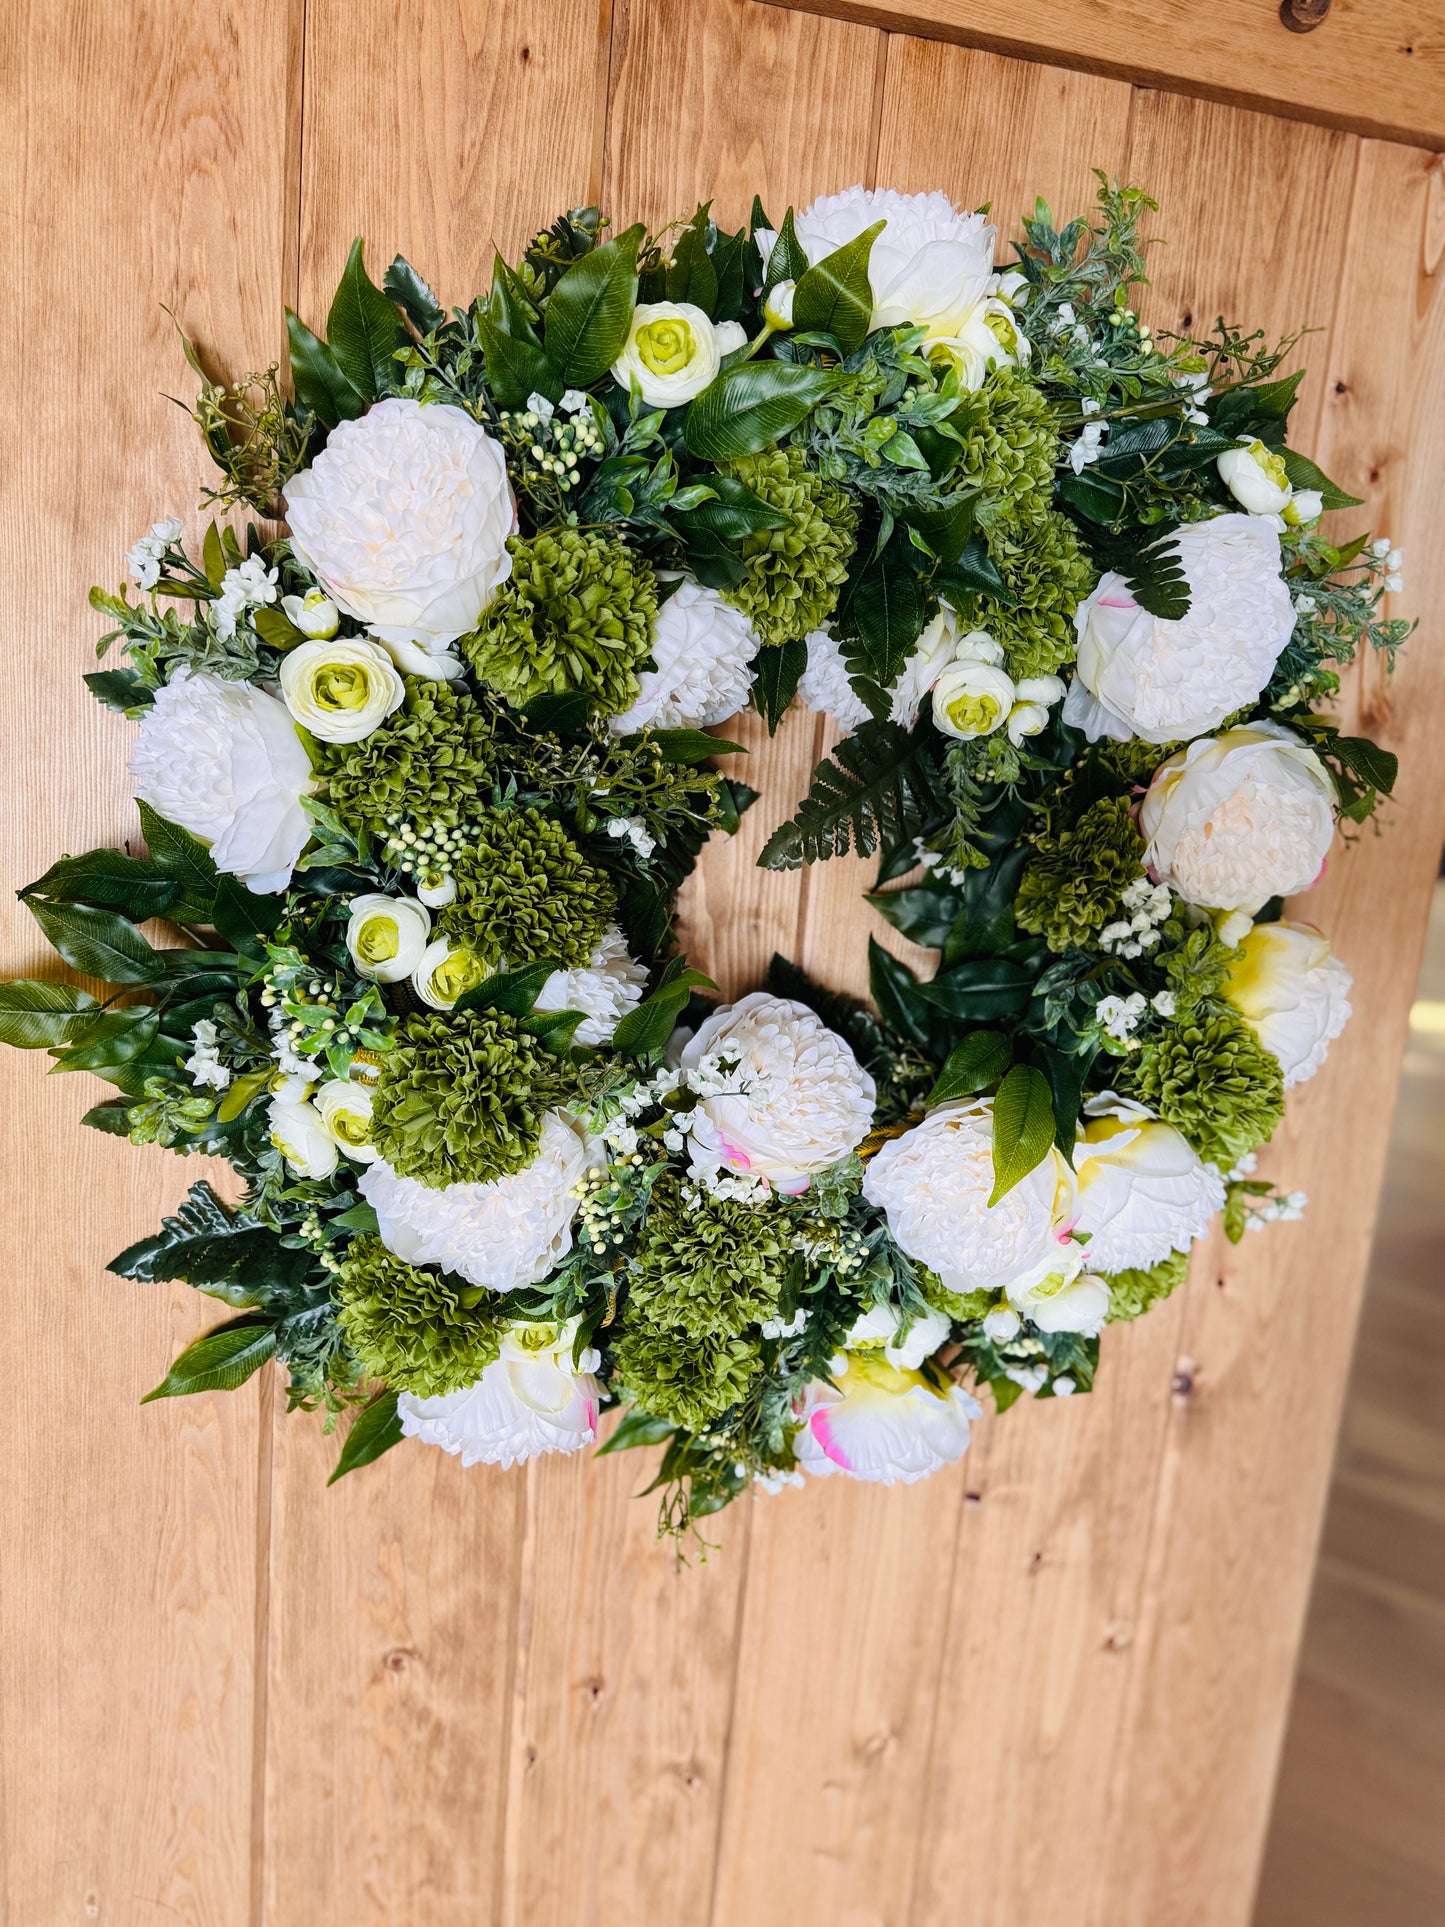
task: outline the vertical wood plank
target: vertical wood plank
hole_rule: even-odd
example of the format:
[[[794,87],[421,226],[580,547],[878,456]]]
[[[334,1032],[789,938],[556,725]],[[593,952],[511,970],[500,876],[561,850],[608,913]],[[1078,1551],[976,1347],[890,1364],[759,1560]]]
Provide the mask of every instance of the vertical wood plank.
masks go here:
[[[7,1195],[1,1260],[7,1359],[0,1635],[7,1675],[0,1716],[4,1917],[39,1926],[87,1919],[239,1927],[248,1915],[258,1444],[257,1389],[137,1407],[180,1348],[221,1317],[185,1287],[142,1286],[105,1275],[107,1260],[154,1224],[209,1167],[77,1129],[80,1115],[110,1090],[85,1074],[46,1082],[47,1058],[6,1053],[3,1067]],[[0,757],[15,789],[3,818],[4,974],[65,974],[10,891],[69,851],[138,836],[124,765],[133,728],[96,705],[81,681],[102,624],[85,609],[91,582],[116,583],[125,549],[155,517],[191,511],[210,468],[191,425],[162,396],[194,392],[165,302],[210,358],[237,371],[278,353],[295,221],[287,137],[299,51],[296,10],[283,0],[116,10],[96,3],[11,7],[0,73],[12,327],[0,408],[0,561],[13,689]]]

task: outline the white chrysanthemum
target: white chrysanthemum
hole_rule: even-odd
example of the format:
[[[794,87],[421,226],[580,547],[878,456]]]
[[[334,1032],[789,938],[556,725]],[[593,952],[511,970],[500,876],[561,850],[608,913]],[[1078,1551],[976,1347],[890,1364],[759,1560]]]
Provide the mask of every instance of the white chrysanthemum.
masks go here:
[[[600,1388],[594,1374],[601,1358],[596,1349],[586,1348],[574,1366],[573,1352],[579,1320],[560,1325],[518,1323],[502,1335],[499,1356],[471,1387],[435,1398],[401,1393],[397,1407],[403,1433],[459,1456],[464,1467],[483,1462],[506,1467],[546,1453],[576,1451],[591,1442],[595,1434]]]
[[[1224,1204],[1224,1183],[1217,1170],[1201,1160],[1180,1133],[1143,1106],[1107,1093],[1089,1100],[1074,1159],[1079,1182],[1078,1231],[1090,1233],[1086,1256],[1092,1270],[1111,1273],[1130,1268],[1149,1269],[1175,1251],[1187,1251]]]
[[[763,1178],[781,1190],[802,1191],[810,1177],[852,1152],[871,1128],[876,1085],[845,1042],[805,1005],[757,992],[709,1015],[680,1055],[683,1068],[692,1069],[706,1056],[736,1062],[725,1092],[704,1096],[693,1113],[692,1152],[696,1161]]]
[[[867,720],[870,713],[867,706],[852,688],[840,644],[826,627],[811,632],[806,638],[807,664],[799,680],[797,693],[806,710],[831,716],[844,734],[851,733]]]
[[[914,1483],[962,1457],[969,1446],[971,1421],[981,1416],[977,1400],[956,1384],[941,1390],[918,1371],[900,1369],[876,1354],[847,1355],[835,1378],[810,1383],[798,1416],[801,1422],[793,1441],[794,1458],[811,1474],[822,1476],[838,1473],[879,1484]]]
[[[505,544],[517,519],[501,446],[463,409],[391,397],[334,429],[316,463],[286,484],[285,496],[293,546],[336,604],[398,653],[401,668],[417,668],[416,652],[437,653],[472,628],[512,566]]]
[[[924,702],[960,641],[958,618],[951,608],[944,604],[928,624],[890,689],[890,720],[910,730],[916,724]],[[851,687],[841,647],[825,626],[807,636],[808,662],[797,691],[806,709],[831,716],[844,733],[851,733],[866,720],[870,712]]]
[[[1181,528],[1173,538],[1189,585],[1190,609],[1177,621],[1155,617],[1137,604],[1122,577],[1109,571],[1074,614],[1078,637],[1076,672],[1066,700],[1063,719],[1095,741],[1104,736],[1161,743],[1196,737],[1218,726],[1231,713],[1253,702],[1267,682],[1292,633],[1296,613],[1281,574],[1280,537],[1267,523],[1250,515],[1231,513]]]
[[[387,1248],[408,1263],[440,1265],[474,1284],[503,1293],[537,1282],[572,1249],[572,1222],[580,1201],[574,1190],[589,1162],[592,1146],[579,1127],[558,1111],[544,1117],[538,1152],[523,1171],[486,1183],[463,1183],[437,1188],[400,1176],[380,1158],[359,1177],[358,1188],[377,1213],[379,1234]]]
[[[1306,890],[1319,878],[1334,832],[1335,790],[1328,771],[1311,746],[1280,725],[1266,722],[1232,728],[1216,738],[1201,738],[1165,761],[1155,773],[1140,807],[1140,828],[1146,839],[1145,862],[1158,882],[1168,884],[1186,902],[1211,909],[1255,912],[1274,896],[1288,896]]]
[[[1286,1090],[1314,1076],[1325,1062],[1330,1043],[1340,1034],[1351,1014],[1351,974],[1333,954],[1329,940],[1310,926],[1282,921],[1256,925],[1243,940],[1244,959],[1232,968],[1221,993],[1254,1029],[1264,1047],[1280,1061]]]
[[[1068,1234],[1075,1207],[1075,1178],[1060,1153],[1052,1147],[1041,1163],[991,1207],[987,1204],[994,1182],[992,1155],[993,1107],[990,1098],[940,1105],[915,1127],[885,1144],[870,1160],[863,1184],[864,1197],[884,1211],[893,1237],[908,1255],[931,1268],[950,1292],[1000,1288],[1052,1258]]]
[[[746,706],[753,678],[751,665],[761,644],[751,625],[714,590],[688,579],[662,605],[653,624],[651,653],[656,666],[639,674],[639,697],[627,711],[609,719],[610,732],[619,737],[645,728],[702,728],[723,722]]]
[[[239,877],[255,893],[284,890],[310,833],[310,821],[299,800],[313,785],[308,755],[284,706],[252,684],[228,681],[181,666],[144,713],[128,765],[135,794],[167,819],[209,843],[216,868]]]
[[[843,1349],[849,1353],[881,1354],[888,1364],[906,1371],[915,1371],[949,1338],[952,1322],[945,1313],[932,1308],[914,1320],[902,1337],[899,1316],[890,1306],[875,1306],[857,1318],[843,1340]]]
[[[616,924],[610,924],[592,951],[586,968],[554,971],[544,983],[533,1008],[540,1012],[575,1010],[584,1012],[584,1020],[574,1032],[574,1042],[592,1047],[610,1041],[621,1019],[640,1002],[649,972],[630,957],[625,936]]]

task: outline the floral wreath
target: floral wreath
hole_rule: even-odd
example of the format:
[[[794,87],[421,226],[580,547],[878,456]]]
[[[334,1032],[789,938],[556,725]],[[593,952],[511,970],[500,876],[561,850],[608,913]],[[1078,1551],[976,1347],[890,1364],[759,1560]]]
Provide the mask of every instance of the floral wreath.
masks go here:
[[[592,1442],[603,1406],[624,1408],[603,1450],[662,1443],[663,1524],[680,1531],[744,1491],[827,1474],[911,1482],[962,1456],[981,1406],[1090,1390],[1104,1324],[1137,1317],[1180,1284],[1190,1247],[1221,1210],[1231,1237],[1302,1207],[1249,1175],[1291,1086],[1316,1072],[1349,1013],[1349,976],[1322,935],[1279,914],[1394,783],[1395,759],[1316,712],[1363,647],[1393,658],[1410,625],[1380,614],[1401,562],[1386,539],[1328,540],[1321,512],[1358,506],[1285,441],[1300,375],[1276,372],[1291,347],[1220,323],[1205,339],[1156,336],[1135,315],[1145,195],[1101,178],[1097,211],[1059,229],[1040,202],[1012,267],[996,269],[994,228],[942,196],[853,189],[729,234],[703,208],[657,236],[574,209],[450,316],[401,257],[376,287],[354,245],[321,337],[288,313],[290,365],[223,386],[204,375],[193,414],[222,478],[207,500],[286,522],[286,536],[212,523],[193,561],[175,518],[157,522],[126,558],[137,594],[91,592],[126,662],[86,676],[97,699],[139,723],[129,762],[145,848],[63,858],[20,895],[61,958],[109,994],[46,980],[0,986],[0,1035],[116,1088],[83,1121],[116,1136],[229,1159],[244,1187],[234,1208],[205,1185],[110,1268],[130,1280],[184,1280],[230,1308],[148,1397],[236,1387],[273,1357],[289,1371],[291,1405],[349,1421],[334,1478],[410,1436],[500,1465]],[[779,958],[765,986],[720,1009],[672,940],[675,895],[709,834],[734,830],[753,793],[713,768],[714,728],[751,703],[773,728],[796,697],[848,732],[761,860],[785,868],[853,849],[880,858],[871,904],[937,961],[927,978],[872,944],[872,1006],[831,993]],[[182,939],[156,948],[138,926],[153,918]]]

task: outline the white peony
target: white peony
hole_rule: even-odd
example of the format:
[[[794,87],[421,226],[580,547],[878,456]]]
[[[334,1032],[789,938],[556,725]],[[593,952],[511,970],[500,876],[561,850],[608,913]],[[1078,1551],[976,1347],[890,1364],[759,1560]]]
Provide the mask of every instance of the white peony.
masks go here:
[[[373,1092],[366,1084],[348,1079],[332,1079],[322,1084],[315,1095],[314,1104],[325,1128],[340,1150],[359,1163],[371,1163],[379,1156],[370,1139]]]
[[[1248,514],[1256,516],[1280,516],[1290,503],[1293,493],[1283,458],[1255,438],[1222,453],[1216,459],[1217,473],[1235,499]]]
[[[574,1366],[573,1355],[579,1319],[561,1325],[517,1323],[502,1335],[499,1355],[474,1385],[446,1395],[427,1398],[403,1392],[397,1405],[403,1433],[459,1456],[464,1467],[486,1462],[507,1467],[548,1452],[574,1452],[593,1440],[601,1391],[595,1376],[601,1354],[588,1347]]]
[[[640,673],[638,698],[627,711],[608,720],[611,733],[620,737],[645,728],[704,728],[728,720],[747,705],[753,678],[751,665],[761,644],[751,625],[714,590],[688,579],[662,604],[652,627],[651,652],[655,667]]]
[[[551,1111],[544,1117],[538,1152],[524,1170],[488,1183],[465,1183],[436,1188],[399,1175],[382,1159],[371,1164],[358,1181],[359,1190],[377,1212],[380,1237],[393,1254],[413,1264],[437,1264],[488,1290],[508,1292],[537,1282],[572,1249],[572,1222],[580,1201],[576,1189],[590,1161],[593,1145],[578,1126],[561,1112]]]
[[[875,1353],[861,1353],[834,1360],[835,1378],[810,1383],[797,1416],[801,1422],[793,1441],[794,1458],[811,1474],[822,1476],[839,1472],[864,1481],[889,1485],[915,1482],[960,1459],[969,1447],[971,1422],[981,1415],[977,1401],[957,1384],[940,1389],[919,1371],[899,1369]]]
[[[663,302],[637,304],[633,311],[628,340],[611,371],[621,388],[637,390],[647,407],[668,409],[690,401],[707,388],[718,374],[723,350],[710,318],[695,304]]]
[[[959,1292],[998,1288],[1050,1261],[1067,1237],[1075,1211],[1075,1177],[1061,1154],[1052,1146],[1042,1162],[991,1207],[987,1202],[995,1181],[992,1160],[993,1100],[986,1098],[940,1105],[919,1124],[886,1144],[869,1160],[862,1195],[885,1212],[892,1235],[905,1253],[934,1270],[947,1290]]]
[[[844,1352],[882,1355],[888,1364],[905,1371],[916,1371],[949,1337],[952,1328],[950,1317],[934,1308],[915,1320],[901,1336],[899,1314],[890,1306],[875,1306],[857,1318],[843,1340]]]
[[[1280,1061],[1286,1089],[1312,1078],[1325,1062],[1330,1043],[1340,1034],[1351,1014],[1351,974],[1333,954],[1329,940],[1310,926],[1283,921],[1255,925],[1242,942],[1243,960],[1233,966],[1221,992],[1253,1028],[1264,1046]]]
[[[1255,912],[1274,896],[1287,896],[1306,890],[1318,879],[1334,835],[1335,790],[1328,771],[1310,745],[1280,725],[1264,722],[1233,728],[1214,738],[1201,738],[1165,761],[1155,773],[1140,806],[1139,824],[1146,841],[1145,861],[1157,882],[1167,884],[1188,903],[1212,909]]]
[[[268,1108],[269,1137],[298,1177],[323,1180],[336,1170],[339,1159],[337,1143],[314,1104],[283,1089],[272,1099]]]
[[[841,647],[826,626],[807,636],[808,661],[797,690],[806,709],[831,716],[844,733],[852,733],[871,713],[851,686]],[[889,720],[911,730],[940,672],[955,651],[959,639],[958,618],[946,603],[926,626],[890,690]]]
[[[1010,1280],[1005,1288],[1010,1305],[1039,1330],[1048,1333],[1075,1333],[1094,1337],[1103,1327],[1110,1305],[1110,1290],[1104,1279],[1083,1271],[1084,1249],[1076,1244],[1064,1244],[1029,1271]]]
[[[1079,1185],[1078,1231],[1090,1233],[1086,1254],[1091,1269],[1109,1274],[1128,1268],[1148,1269],[1175,1251],[1187,1251],[1224,1204],[1224,1183],[1217,1170],[1201,1160],[1180,1133],[1143,1106],[1107,1092],[1088,1101],[1074,1159]]]
[[[842,1038],[830,1030],[812,1010],[799,1003],[756,992],[709,1015],[683,1050],[682,1068],[695,1069],[705,1056],[731,1064],[723,1091],[703,1097],[692,1115],[692,1155],[698,1164],[757,1175],[785,1192],[805,1191],[809,1178],[851,1153],[871,1129],[876,1086]]]
[[[337,605],[398,653],[402,668],[418,668],[429,658],[433,675],[447,644],[473,629],[496,589],[512,572],[506,541],[517,523],[502,447],[462,408],[390,397],[334,429],[316,463],[286,484],[285,498],[294,549]]]
[[[1095,741],[1104,736],[1161,743],[1199,736],[1259,696],[1291,636],[1296,614],[1282,577],[1279,538],[1273,527],[1250,515],[1228,514],[1181,528],[1174,538],[1189,586],[1190,610],[1177,621],[1154,617],[1136,603],[1122,577],[1109,571],[1076,611],[1077,671],[1064,706],[1064,720]]]
[[[426,950],[431,922],[429,911],[418,901],[408,898],[394,898],[382,893],[366,893],[349,901],[345,944],[358,976],[384,983],[398,982],[412,974]]]
[[[582,1011],[585,1017],[574,1033],[574,1042],[594,1047],[610,1041],[620,1020],[641,1001],[649,972],[630,957],[625,936],[616,924],[610,924],[593,950],[586,967],[553,972],[545,981],[533,1007],[537,1012]]]
[[[387,650],[364,637],[308,640],[292,649],[282,660],[279,677],[283,698],[292,717],[320,741],[336,744],[356,743],[372,733],[405,699],[405,684]]]
[[[306,751],[284,706],[255,686],[194,672],[182,665],[144,713],[128,765],[135,794],[167,819],[209,843],[215,865],[260,894],[284,890],[310,834],[310,821],[299,799],[312,788],[312,771]]]

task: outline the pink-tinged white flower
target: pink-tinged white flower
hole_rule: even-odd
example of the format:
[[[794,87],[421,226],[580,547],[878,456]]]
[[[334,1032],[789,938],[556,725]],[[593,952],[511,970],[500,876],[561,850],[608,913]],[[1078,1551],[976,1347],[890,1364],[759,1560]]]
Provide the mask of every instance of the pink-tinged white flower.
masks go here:
[[[814,1012],[802,1004],[757,992],[711,1014],[683,1049],[679,1062],[686,1071],[698,1070],[707,1058],[718,1068],[692,1115],[691,1147],[694,1163],[761,1178],[784,1192],[804,1191],[810,1177],[852,1153],[870,1129],[876,1093],[874,1083],[842,1038],[830,1030]]]
[[[844,1354],[834,1360],[834,1377],[810,1383],[797,1416],[801,1423],[792,1443],[795,1458],[808,1472],[821,1477],[837,1473],[879,1484],[913,1483],[960,1459],[968,1449],[972,1421],[980,1416],[981,1407],[971,1395],[953,1383],[938,1384],[918,1370],[902,1370],[877,1353]]]
[[[1279,535],[1266,522],[1246,514],[1227,514],[1182,528],[1173,537],[1188,583],[1191,607],[1175,621],[1154,616],[1137,604],[1123,577],[1108,571],[1076,612],[1077,670],[1065,703],[1064,720],[1094,740],[1104,736],[1161,743],[1199,736],[1254,700],[1266,684],[1291,635],[1296,615],[1282,577]]]
[[[572,1120],[555,1110],[544,1117],[538,1153],[524,1170],[491,1182],[432,1187],[397,1174],[385,1160],[377,1159],[358,1178],[358,1188],[377,1213],[379,1235],[389,1250],[410,1264],[437,1264],[474,1284],[502,1294],[538,1282],[572,1250],[572,1225],[579,1203],[577,1187],[592,1158],[593,1144]]]
[[[143,715],[128,766],[135,794],[167,819],[207,842],[218,870],[238,876],[253,892],[270,893],[284,890],[310,834],[310,821],[299,799],[312,788],[312,766],[286,707],[252,684],[228,681],[181,666]]]
[[[752,664],[761,643],[747,620],[714,590],[688,579],[660,607],[652,629],[653,668],[640,673],[638,699],[628,710],[608,720],[611,734],[621,737],[643,729],[704,728],[727,721],[747,705],[753,678]]]
[[[932,1269],[949,1291],[995,1290],[1051,1261],[1068,1240],[1076,1206],[1076,1178],[1061,1154],[1052,1146],[1041,1163],[991,1207],[988,1202],[993,1186],[993,1100],[985,1098],[940,1105],[916,1127],[889,1141],[869,1160],[862,1195],[885,1212],[893,1237],[907,1254]]]
[[[1310,888],[1321,872],[1334,835],[1335,790],[1327,769],[1307,742],[1280,725],[1264,722],[1232,728],[1216,738],[1202,738],[1165,761],[1155,773],[1140,807],[1139,825],[1147,843],[1145,860],[1156,882],[1168,884],[1186,903],[1217,910],[1255,912],[1274,896],[1289,896]]]
[[[1312,1078],[1325,1062],[1330,1043],[1341,1033],[1351,1014],[1351,974],[1333,954],[1329,940],[1310,926],[1283,921],[1254,925],[1242,943],[1243,959],[1232,967],[1221,993],[1254,1029],[1264,1047],[1280,1061],[1286,1089]]]
[[[1092,1270],[1111,1273],[1130,1268],[1148,1269],[1175,1251],[1187,1251],[1224,1204],[1224,1182],[1216,1169],[1202,1161],[1179,1132],[1141,1105],[1107,1092],[1089,1101],[1073,1159],[1079,1180],[1078,1231],[1090,1233],[1086,1254]]]
[[[576,1452],[595,1438],[600,1389],[595,1373],[601,1354],[587,1347],[574,1365],[573,1354],[579,1320],[573,1319],[562,1325],[518,1323],[503,1334],[499,1356],[473,1386],[434,1398],[401,1393],[397,1407],[403,1433],[459,1456],[464,1467],[482,1463],[509,1466],[550,1452]]]
[[[591,952],[587,967],[557,971],[547,978],[533,1008],[539,1012],[574,1010],[584,1012],[584,1020],[574,1032],[574,1042],[592,1047],[610,1041],[620,1020],[640,1002],[649,972],[631,958],[622,929],[612,923]]]

